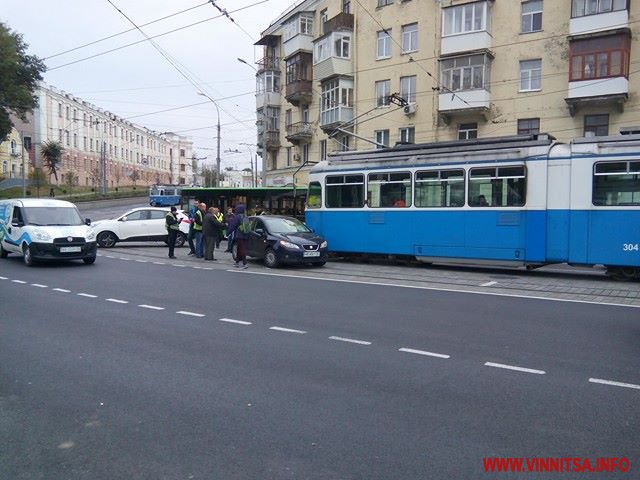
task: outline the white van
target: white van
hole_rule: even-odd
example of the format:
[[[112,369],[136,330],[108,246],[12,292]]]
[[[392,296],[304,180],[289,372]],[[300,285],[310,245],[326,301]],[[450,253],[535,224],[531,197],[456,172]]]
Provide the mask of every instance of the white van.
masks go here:
[[[77,208],[73,203],[52,199],[32,199],[18,199],[0,200],[0,258],[6,258],[10,252],[23,255],[25,265],[31,265],[38,260],[55,260],[59,259],[74,260],[81,259],[87,264],[92,264],[96,261],[97,247],[94,230],[89,219],[83,221]]]

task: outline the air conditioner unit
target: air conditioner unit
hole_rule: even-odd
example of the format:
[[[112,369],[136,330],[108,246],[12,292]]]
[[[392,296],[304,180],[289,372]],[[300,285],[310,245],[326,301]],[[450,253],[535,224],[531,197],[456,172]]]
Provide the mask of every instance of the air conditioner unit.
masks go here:
[[[409,104],[403,107],[403,112],[404,110],[405,115],[411,115],[415,113],[416,111],[417,105],[412,103],[413,104]]]

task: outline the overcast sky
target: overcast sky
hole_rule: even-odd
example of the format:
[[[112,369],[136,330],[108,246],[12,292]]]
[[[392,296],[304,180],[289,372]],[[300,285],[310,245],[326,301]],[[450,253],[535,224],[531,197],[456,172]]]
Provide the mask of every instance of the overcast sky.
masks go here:
[[[45,82],[138,124],[160,132],[172,131],[193,137],[195,151],[211,165],[215,162],[216,109],[212,103],[198,94],[198,88],[189,83],[112,4],[118,8],[150,37],[184,27],[178,31],[164,35],[153,40],[181,70],[212,98],[218,101],[221,120],[221,149],[222,167],[232,166],[242,168],[249,166],[249,148],[240,143],[256,143],[255,86],[255,71],[236,60],[239,56],[255,66],[253,61],[262,56],[262,50],[252,45],[259,39],[260,32],[296,1],[288,0],[215,0],[216,5],[226,10],[235,23],[221,14],[215,6],[203,0],[1,0],[0,20],[14,31],[22,34],[30,52],[45,60],[48,70],[44,76]],[[153,112],[200,103],[200,105],[159,113]],[[116,48],[120,49],[89,59],[85,58]],[[224,153],[236,149],[243,150],[242,154]],[[98,43],[69,52],[92,42]],[[150,25],[144,24],[169,16]]]

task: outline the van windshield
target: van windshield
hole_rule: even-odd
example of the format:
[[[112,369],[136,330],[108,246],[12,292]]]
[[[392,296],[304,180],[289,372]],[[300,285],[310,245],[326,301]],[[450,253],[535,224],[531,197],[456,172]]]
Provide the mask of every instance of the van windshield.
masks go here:
[[[26,207],[23,210],[25,224],[31,225],[50,226],[58,226],[80,225],[84,224],[80,215],[76,208],[70,207]]]

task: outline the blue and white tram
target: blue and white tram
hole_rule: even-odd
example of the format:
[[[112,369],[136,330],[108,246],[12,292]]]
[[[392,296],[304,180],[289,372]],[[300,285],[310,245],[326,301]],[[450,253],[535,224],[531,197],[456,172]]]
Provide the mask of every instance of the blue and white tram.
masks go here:
[[[181,202],[181,187],[173,185],[152,185],[149,190],[149,202],[151,206],[159,207],[179,205]]]
[[[640,134],[578,139],[568,144],[557,143],[550,135],[541,134],[399,146],[385,149],[336,153],[313,167],[310,173],[305,222],[326,239],[332,252],[414,256],[423,262],[448,262],[536,267],[553,263],[606,266],[611,275],[640,279]]]

